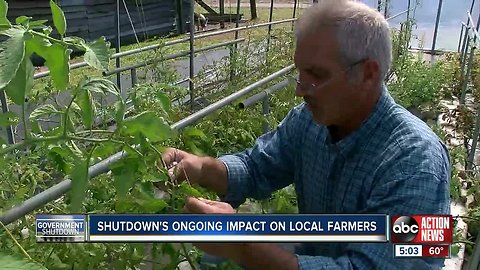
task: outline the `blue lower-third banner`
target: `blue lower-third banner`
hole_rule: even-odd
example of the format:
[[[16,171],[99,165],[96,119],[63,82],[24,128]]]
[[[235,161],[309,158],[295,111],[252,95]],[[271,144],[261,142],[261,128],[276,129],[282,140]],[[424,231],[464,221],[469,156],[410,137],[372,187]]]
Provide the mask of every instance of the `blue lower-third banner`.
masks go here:
[[[187,215],[87,215],[88,232],[86,241],[95,242],[388,242],[388,215],[382,215],[244,215],[240,214],[234,215],[197,215],[189,214]]]

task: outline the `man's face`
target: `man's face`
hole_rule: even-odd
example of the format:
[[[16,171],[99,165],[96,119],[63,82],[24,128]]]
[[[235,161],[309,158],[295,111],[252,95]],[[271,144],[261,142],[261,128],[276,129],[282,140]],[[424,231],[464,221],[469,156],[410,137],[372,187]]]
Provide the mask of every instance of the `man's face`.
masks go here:
[[[315,33],[301,37],[297,41],[294,59],[295,64],[299,74],[300,85],[297,85],[295,94],[303,98],[316,121],[321,124],[328,126],[343,123],[352,112],[361,89],[358,89],[359,85],[353,81],[348,76],[347,67],[341,64],[339,49],[335,38],[334,33],[331,29],[325,28],[315,32]],[[312,83],[317,87],[310,87]]]

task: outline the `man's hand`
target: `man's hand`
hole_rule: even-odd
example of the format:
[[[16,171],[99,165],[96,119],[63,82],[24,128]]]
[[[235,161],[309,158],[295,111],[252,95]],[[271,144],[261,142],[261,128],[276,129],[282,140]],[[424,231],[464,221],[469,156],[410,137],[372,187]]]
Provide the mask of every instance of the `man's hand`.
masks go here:
[[[203,163],[201,157],[194,155],[178,149],[173,148],[169,148],[163,153],[162,157],[164,164],[167,166],[167,170],[173,168],[173,173],[172,177],[174,181],[180,182],[187,179],[192,184],[198,184],[202,174],[202,167]]]
[[[228,185],[227,176],[227,170],[223,163],[223,162],[211,157],[200,157],[175,148],[169,148],[162,154],[161,166],[162,168],[164,163],[168,170],[173,169],[172,176],[173,180],[178,183],[187,180],[193,185],[197,185],[205,187],[215,192],[220,195],[226,194]]]
[[[252,269],[277,269],[298,270],[298,265],[296,257],[292,254],[273,244],[238,243],[193,243],[196,247],[211,255],[229,259],[242,266]],[[212,201],[201,198],[200,199],[189,197],[186,201],[184,211],[188,213],[201,214],[234,214],[235,210],[230,205],[226,203],[216,201]]]
[[[209,200],[201,198],[196,198],[188,197],[184,208],[184,212],[188,213],[197,214],[232,214],[236,211],[227,203]],[[244,244],[235,244],[225,243],[213,244],[195,243],[194,245],[198,248],[209,254],[219,257],[237,260],[243,255],[245,246]]]
[[[186,200],[186,204],[184,210],[186,213],[203,214],[231,214],[235,213],[235,211],[230,204],[222,202],[217,201],[213,201],[201,198],[188,197]]]

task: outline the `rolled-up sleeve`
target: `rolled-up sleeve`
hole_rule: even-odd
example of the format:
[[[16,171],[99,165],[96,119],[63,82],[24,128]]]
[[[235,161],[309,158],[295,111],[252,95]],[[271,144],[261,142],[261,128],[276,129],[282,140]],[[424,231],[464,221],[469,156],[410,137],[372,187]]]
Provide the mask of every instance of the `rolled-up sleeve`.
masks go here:
[[[272,192],[287,186],[293,182],[294,172],[294,159],[295,129],[298,128],[296,118],[299,109],[294,107],[276,129],[259,137],[255,142],[254,146],[242,152],[236,154],[226,155],[219,157],[226,167],[228,174],[228,189],[227,193],[221,200],[231,203],[235,207],[244,202],[246,198],[264,199],[269,197]]]

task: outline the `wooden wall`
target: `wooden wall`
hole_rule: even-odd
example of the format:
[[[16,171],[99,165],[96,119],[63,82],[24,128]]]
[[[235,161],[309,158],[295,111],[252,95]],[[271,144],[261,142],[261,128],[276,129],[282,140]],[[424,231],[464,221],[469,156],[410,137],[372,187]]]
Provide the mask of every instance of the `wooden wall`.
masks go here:
[[[59,0],[59,4],[64,12],[67,20],[67,35],[78,36],[88,40],[93,40],[101,36],[105,36],[115,46],[116,23],[115,19],[116,7],[116,0]],[[141,40],[155,36],[162,36],[167,34],[176,32],[176,17],[177,13],[175,0],[125,0],[126,5],[138,37]],[[23,15],[30,16],[36,19],[45,19],[49,21],[48,24],[53,27],[51,13],[48,0],[18,0],[16,1],[8,1],[9,9],[7,16],[12,22],[17,17]],[[121,40],[122,44],[126,44],[135,42],[134,33],[124,5],[122,0],[120,0],[120,22]],[[189,8],[189,0],[181,0],[184,22],[188,21],[187,17]]]

